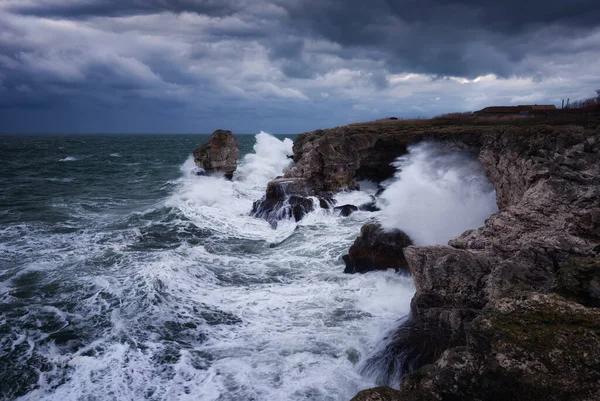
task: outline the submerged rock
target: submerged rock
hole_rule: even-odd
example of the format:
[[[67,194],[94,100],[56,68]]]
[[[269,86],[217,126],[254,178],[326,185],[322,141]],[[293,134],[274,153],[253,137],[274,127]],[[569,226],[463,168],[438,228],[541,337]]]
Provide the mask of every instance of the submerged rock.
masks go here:
[[[231,131],[221,130],[216,130],[211,135],[207,143],[202,145],[193,151],[194,160],[196,165],[206,173],[223,173],[227,179],[231,179],[237,167],[237,162],[239,154],[238,141],[233,135]]]
[[[382,210],[377,206],[377,201],[378,200],[374,199],[372,201],[358,206],[358,210],[363,211],[374,212]]]
[[[202,176],[206,175],[206,171],[202,168],[198,167],[194,167],[190,172],[190,174],[198,176]]]
[[[380,224],[374,223],[368,223],[363,226],[359,235],[350,249],[349,254],[342,256],[346,266],[344,273],[363,273],[375,270],[384,270],[390,268],[397,269],[408,269],[408,265],[404,255],[404,248],[412,244],[410,238],[403,232],[399,230],[388,232],[384,231]]]
[[[347,217],[348,216],[354,212],[359,210],[360,209],[356,206],[349,204],[345,204],[347,205],[338,206],[334,207],[334,211],[343,217]]]

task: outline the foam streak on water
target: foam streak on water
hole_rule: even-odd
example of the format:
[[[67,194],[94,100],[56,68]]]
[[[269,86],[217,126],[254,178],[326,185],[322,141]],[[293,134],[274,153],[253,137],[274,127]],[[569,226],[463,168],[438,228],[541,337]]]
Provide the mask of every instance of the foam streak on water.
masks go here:
[[[348,250],[362,224],[377,214],[357,211],[345,219],[319,208],[300,222],[284,221],[275,230],[265,221],[248,216],[253,202],[263,196],[266,183],[289,167],[292,141],[259,133],[253,151],[244,156],[233,180],[189,174],[194,167],[190,157],[179,168],[165,161],[155,173],[144,175],[142,168],[151,168],[157,159],[131,155],[124,147],[107,149],[97,146],[99,157],[91,153],[79,163],[58,163],[73,180],[52,185],[88,185],[101,177],[85,179],[74,170],[98,157],[102,163],[115,163],[128,171],[115,186],[116,174],[110,188],[118,192],[111,196],[80,187],[76,195],[53,198],[49,206],[57,215],[54,222],[6,223],[1,234],[8,268],[0,276],[1,317],[0,372],[7,375],[1,397],[28,400],[133,399],[180,400],[348,400],[360,389],[375,385],[359,374],[358,364],[373,350],[380,336],[408,312],[414,289],[411,279],[390,271],[361,275],[344,275],[340,256]],[[367,193],[338,194],[338,202],[358,205],[371,199]],[[137,194],[123,192],[139,184],[155,195],[133,201]],[[179,178],[151,181],[166,168],[173,168]],[[155,152],[164,152],[164,146],[157,142]],[[54,178],[62,179],[59,169]],[[109,156],[117,151],[121,157]]]

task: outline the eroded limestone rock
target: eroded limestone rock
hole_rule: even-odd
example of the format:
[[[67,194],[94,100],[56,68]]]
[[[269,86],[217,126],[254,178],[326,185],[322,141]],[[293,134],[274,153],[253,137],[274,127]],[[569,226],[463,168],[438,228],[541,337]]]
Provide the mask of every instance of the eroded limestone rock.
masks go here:
[[[237,167],[237,162],[239,155],[238,141],[233,135],[231,131],[221,130],[213,131],[207,143],[202,145],[193,151],[194,160],[197,167],[208,173],[223,173],[226,178],[231,179]]]
[[[561,127],[542,126],[525,129],[505,126],[501,132],[482,132],[477,139],[482,166],[496,189],[500,211],[489,218],[483,227],[468,231],[449,242],[449,246],[409,247],[403,250],[418,290],[411,304],[413,328],[417,333],[428,333],[442,345],[441,353],[433,361],[405,377],[401,387],[401,399],[437,400],[442,399],[483,400],[526,399],[563,400],[599,400],[600,335],[598,310],[587,306],[596,306],[600,245],[600,133],[595,129],[571,126]]]

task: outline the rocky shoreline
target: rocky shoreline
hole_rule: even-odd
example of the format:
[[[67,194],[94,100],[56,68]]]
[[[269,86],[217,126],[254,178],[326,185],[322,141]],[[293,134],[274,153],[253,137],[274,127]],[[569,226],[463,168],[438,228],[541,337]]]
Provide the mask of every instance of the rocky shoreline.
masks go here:
[[[345,260],[347,272],[361,272],[379,268],[407,268],[413,276],[417,291],[411,303],[411,315],[389,346],[391,352],[414,359],[405,362],[407,369],[399,390],[383,387],[360,392],[354,400],[600,400],[600,206],[600,126],[597,120],[565,125],[532,120],[526,124],[467,124],[426,120],[417,122],[387,121],[351,125],[301,134],[294,143],[294,165],[281,177],[271,182],[265,197],[254,206],[277,210],[285,201],[297,220],[310,208],[305,199],[317,195],[323,207],[334,191],[358,188],[358,180],[367,179],[379,182],[391,177],[395,170],[389,163],[406,152],[408,146],[422,140],[441,141],[456,149],[474,152],[496,191],[499,211],[491,216],[481,228],[468,231],[450,241],[448,245],[416,246],[396,238],[377,234],[377,228],[365,228]]]
[[[380,181],[390,177],[389,162],[406,152],[407,145],[423,140],[443,141],[458,149],[476,152],[486,174],[496,189],[499,212],[490,217],[482,228],[466,232],[445,246],[408,246],[403,253],[418,290],[411,304],[412,313],[409,336],[419,337],[419,341],[407,341],[406,333],[390,345],[398,353],[405,352],[402,342],[422,344],[420,368],[405,376],[399,391],[379,388],[360,393],[355,400],[444,400],[568,399],[589,400],[600,399],[600,275],[600,130],[591,124],[555,126],[549,124],[472,126],[465,125],[421,126],[393,121],[373,124],[353,125],[303,134],[294,143],[294,166],[284,177],[305,180],[315,193],[356,187],[356,181],[364,178]]]

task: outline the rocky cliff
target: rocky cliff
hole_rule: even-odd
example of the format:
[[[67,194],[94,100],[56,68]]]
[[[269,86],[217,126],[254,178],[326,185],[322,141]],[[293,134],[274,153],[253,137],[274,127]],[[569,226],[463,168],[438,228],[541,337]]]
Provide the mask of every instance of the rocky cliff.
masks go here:
[[[375,389],[360,393],[356,399],[403,400],[600,400],[600,292],[600,126],[595,123],[559,126],[534,122],[523,125],[465,125],[424,122],[406,123],[400,121],[348,126],[300,135],[294,145],[294,166],[285,177],[305,180],[314,193],[355,186],[356,180],[366,178],[379,181],[392,175],[389,162],[406,151],[406,145],[423,139],[445,141],[460,149],[476,152],[487,175],[495,187],[500,211],[489,218],[484,227],[466,232],[445,246],[410,246],[404,249],[404,255],[414,279],[417,292],[411,304],[412,313],[409,328],[414,339],[409,341],[413,355],[415,344],[421,345],[420,368],[405,377],[399,391]],[[404,332],[399,341],[390,345],[398,354],[403,352],[403,341],[411,337]]]
[[[600,133],[597,129],[573,126],[565,127],[540,126],[524,130],[507,127],[500,131],[483,133],[476,138],[479,160],[497,191],[497,201],[500,211],[489,218],[483,228],[470,231],[450,241],[449,246],[408,247],[404,252],[414,278],[417,292],[411,304],[413,321],[419,333],[425,333],[442,345],[429,365],[406,377],[397,399],[506,399],[587,400],[600,399],[600,312],[599,307],[600,261]]]

